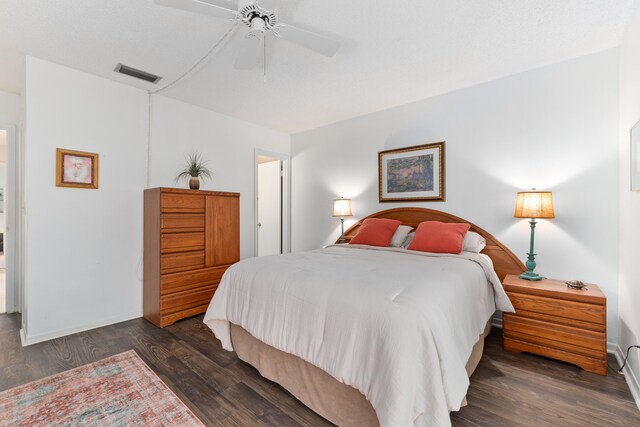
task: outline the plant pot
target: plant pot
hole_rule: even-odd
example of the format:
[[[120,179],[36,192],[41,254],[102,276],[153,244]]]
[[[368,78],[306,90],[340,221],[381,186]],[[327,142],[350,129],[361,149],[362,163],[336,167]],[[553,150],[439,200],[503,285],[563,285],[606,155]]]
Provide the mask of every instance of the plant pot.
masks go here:
[[[198,190],[200,187],[200,182],[199,177],[191,177],[189,181],[189,188],[193,190]]]

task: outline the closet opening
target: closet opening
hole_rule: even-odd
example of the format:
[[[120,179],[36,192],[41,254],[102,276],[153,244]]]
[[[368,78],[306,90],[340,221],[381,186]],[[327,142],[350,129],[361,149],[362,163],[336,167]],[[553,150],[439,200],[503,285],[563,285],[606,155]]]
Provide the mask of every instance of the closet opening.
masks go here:
[[[288,172],[289,156],[277,153],[272,153],[256,150],[255,161],[255,228],[255,256],[262,256],[280,254],[289,252],[288,228],[289,224]]]

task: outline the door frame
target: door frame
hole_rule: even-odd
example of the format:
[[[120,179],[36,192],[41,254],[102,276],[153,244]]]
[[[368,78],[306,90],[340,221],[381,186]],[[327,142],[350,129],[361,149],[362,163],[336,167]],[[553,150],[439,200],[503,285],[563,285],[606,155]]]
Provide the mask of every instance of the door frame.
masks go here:
[[[282,217],[282,253],[289,253],[291,249],[291,238],[290,234],[291,226],[291,180],[290,167],[291,159],[290,155],[286,154],[268,151],[260,149],[254,149],[254,196],[253,200],[254,206],[254,256],[258,256],[258,231],[257,224],[259,220],[258,213],[258,156],[266,156],[282,161],[282,209],[281,213]]]
[[[24,169],[18,166],[21,159],[21,144],[19,144],[19,135],[17,125],[0,123],[0,129],[6,130],[6,149],[5,153],[6,171],[5,194],[5,227],[4,246],[6,275],[5,280],[6,313],[21,312],[24,299],[23,295],[22,252],[24,239],[23,218],[21,214],[23,201],[21,188],[22,182],[20,171]]]

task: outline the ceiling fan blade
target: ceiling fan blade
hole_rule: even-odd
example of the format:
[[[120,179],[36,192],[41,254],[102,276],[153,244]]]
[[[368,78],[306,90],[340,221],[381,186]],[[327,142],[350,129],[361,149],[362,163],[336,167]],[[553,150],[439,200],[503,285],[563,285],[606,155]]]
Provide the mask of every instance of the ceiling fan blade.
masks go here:
[[[278,0],[257,0],[256,2],[259,7],[267,11],[272,11],[278,8]]]
[[[331,57],[335,54],[340,46],[340,43],[336,41],[316,33],[286,24],[281,24],[282,26],[278,28],[277,34],[282,38],[298,44],[302,46],[326,56]]]
[[[225,19],[233,19],[237,17],[237,13],[235,10],[229,9],[204,2],[196,0],[154,0],[155,3],[161,6],[169,7],[187,11],[204,14]]]
[[[256,36],[255,34],[249,33],[240,43],[235,63],[235,69],[243,69],[247,70],[252,69],[257,65],[259,58],[259,54],[262,43],[262,37]]]

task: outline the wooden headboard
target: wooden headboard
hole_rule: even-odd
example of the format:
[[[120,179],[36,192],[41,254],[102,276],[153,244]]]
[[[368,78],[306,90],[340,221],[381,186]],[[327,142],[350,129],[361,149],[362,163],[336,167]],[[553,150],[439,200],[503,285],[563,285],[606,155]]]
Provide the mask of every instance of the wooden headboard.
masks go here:
[[[500,279],[502,281],[507,274],[514,274],[518,275],[527,270],[524,265],[517,256],[488,232],[468,221],[450,214],[440,211],[430,209],[413,207],[406,208],[398,208],[381,211],[364,218],[345,231],[345,238],[349,241],[357,232],[361,224],[364,219],[371,218],[384,218],[400,220],[403,224],[416,228],[419,223],[426,221],[438,221],[448,223],[469,223],[471,226],[470,230],[480,234],[486,239],[486,248],[481,252],[487,255],[492,259],[496,273]],[[335,243],[339,243],[338,239]]]

